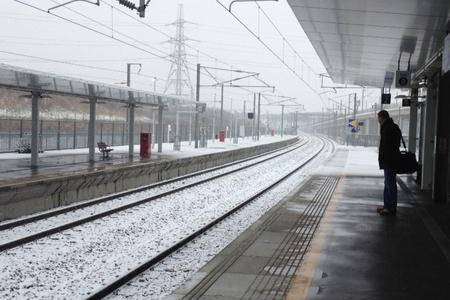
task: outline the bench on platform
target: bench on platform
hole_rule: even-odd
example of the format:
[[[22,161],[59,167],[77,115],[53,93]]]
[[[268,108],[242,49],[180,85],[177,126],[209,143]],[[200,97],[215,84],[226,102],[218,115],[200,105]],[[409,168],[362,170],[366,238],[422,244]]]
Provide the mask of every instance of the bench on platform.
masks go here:
[[[102,154],[102,158],[104,159],[106,158],[110,158],[109,155],[110,152],[114,150],[114,149],[110,147],[110,146],[103,142],[98,142],[97,145],[99,150]]]

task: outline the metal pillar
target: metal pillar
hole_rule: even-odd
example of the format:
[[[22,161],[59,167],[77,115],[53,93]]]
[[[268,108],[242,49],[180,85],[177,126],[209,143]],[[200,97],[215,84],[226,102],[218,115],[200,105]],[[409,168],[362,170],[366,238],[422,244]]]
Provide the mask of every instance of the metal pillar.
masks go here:
[[[411,94],[413,99],[411,103],[410,110],[409,131],[408,147],[409,151],[414,152],[415,154],[416,150],[417,121],[418,101],[418,90],[417,88],[413,88]]]
[[[62,121],[58,120],[57,131],[57,150],[60,150],[61,148],[61,122]]]
[[[198,148],[199,140],[199,115],[198,110],[196,105],[195,120],[194,138],[195,140],[195,148]],[[196,101],[198,105],[200,98],[200,64],[197,64],[197,74],[196,93]]]
[[[215,139],[215,108],[214,110],[214,114],[212,120],[212,134],[211,132],[212,141],[216,140]]]
[[[223,114],[224,98],[224,84],[221,84],[221,100],[220,117],[220,124],[219,131],[223,131],[224,130],[223,125]]]
[[[39,121],[39,99],[41,96],[40,92],[32,92],[32,106],[31,137],[31,168],[37,168],[38,166],[38,147],[39,141],[38,143]]]
[[[152,148],[154,148],[155,134],[155,121],[156,115],[155,117],[155,112],[153,109],[152,114]]]
[[[449,185],[449,168],[448,164],[449,160],[450,125],[450,121],[448,117],[450,110],[450,104],[448,100],[450,96],[450,71],[445,72],[439,79],[437,107],[436,135],[435,150],[435,168],[432,195],[433,200],[437,202],[447,202]],[[450,38],[447,37],[448,42],[450,43]],[[450,45],[446,45],[449,49]],[[450,57],[446,58],[450,60]]]
[[[134,129],[135,111],[135,107],[133,94],[130,92],[129,96],[129,100],[130,102],[128,108],[129,113],[128,124],[128,133],[129,153],[129,158],[132,159],[134,155]]]
[[[97,98],[95,97],[95,93],[94,86],[90,84],[89,83],[88,89],[89,87],[89,92],[90,96],[89,101],[90,107],[89,114],[88,135],[89,160],[89,162],[94,162],[95,160],[95,138],[96,116],[96,106]]]
[[[157,139],[158,145],[158,150],[157,148],[158,153],[162,153],[163,126],[163,103],[161,97],[158,96],[158,127],[157,131],[158,131]]]
[[[357,95],[355,92],[354,96],[354,100],[353,117],[354,121],[356,121],[357,111]],[[355,146],[356,144],[356,139],[355,137],[356,133],[355,131],[352,135],[352,145]]]
[[[130,87],[131,75],[131,65],[132,65],[131,63],[127,63],[127,83],[126,83],[128,87]]]
[[[246,118],[247,120],[246,111],[246,101],[244,101],[243,112],[243,129],[244,127],[243,134],[243,139],[245,139],[246,135]]]
[[[191,145],[192,141],[192,114],[190,111],[189,116],[189,146]]]
[[[233,113],[234,125],[233,142],[234,144],[238,144],[238,122],[236,113],[237,112]]]
[[[437,89],[437,75],[429,79],[426,103],[425,104],[425,111],[423,131],[422,161],[421,184],[421,190],[432,190],[434,159],[434,145],[436,118]]]
[[[281,105],[282,109],[281,120],[281,138],[283,138],[284,130],[284,105]]]
[[[298,111],[295,111],[295,134],[297,137],[298,133]]]
[[[260,110],[261,102],[260,104],[261,100],[261,93],[258,93],[258,108],[257,125],[257,139],[259,142],[260,138]]]
[[[256,95],[254,92],[253,107],[253,111],[252,128],[252,140],[255,140],[255,113],[256,99]]]
[[[179,111],[177,111],[176,114],[176,127],[175,138],[173,148],[176,151],[180,151],[181,149],[181,143],[179,133]]]

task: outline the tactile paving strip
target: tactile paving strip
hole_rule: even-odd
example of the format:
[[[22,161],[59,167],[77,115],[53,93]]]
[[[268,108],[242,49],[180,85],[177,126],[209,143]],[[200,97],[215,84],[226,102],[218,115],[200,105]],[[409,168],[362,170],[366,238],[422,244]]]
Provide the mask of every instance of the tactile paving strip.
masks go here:
[[[286,236],[263,269],[259,273],[251,285],[250,285],[242,299],[280,299],[284,298],[288,290],[291,280],[304,257],[332,196],[338,182],[339,178],[335,177],[327,177],[324,183],[317,192],[312,200],[308,205],[303,214],[291,228]]]
[[[318,227],[339,180],[339,177],[325,177],[317,191],[300,216],[293,222],[282,241],[279,244],[273,254],[248,287],[242,299],[280,299],[284,298],[287,292],[291,281],[295,273],[307,251],[315,232]],[[266,218],[250,237],[241,242],[238,248],[233,251],[234,253],[218,265],[202,280],[191,290],[182,299],[200,299],[208,290],[243,254],[258,238],[262,233],[275,223],[284,215],[280,205],[268,218]],[[299,192],[291,198],[298,197]]]

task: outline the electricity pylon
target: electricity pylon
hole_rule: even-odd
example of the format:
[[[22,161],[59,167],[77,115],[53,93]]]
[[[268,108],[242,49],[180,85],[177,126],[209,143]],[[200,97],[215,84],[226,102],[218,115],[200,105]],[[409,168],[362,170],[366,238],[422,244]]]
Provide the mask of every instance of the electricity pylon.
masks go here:
[[[183,5],[179,3],[178,16],[177,20],[169,25],[177,27],[175,37],[171,39],[167,42],[173,45],[173,50],[170,56],[172,63],[170,67],[164,91],[164,95],[171,91],[172,91],[174,95],[188,97],[193,100],[194,90],[190,78],[188,65],[187,64],[187,55],[185,47],[185,42],[191,40],[184,35],[184,25],[188,22],[184,19],[183,10]]]

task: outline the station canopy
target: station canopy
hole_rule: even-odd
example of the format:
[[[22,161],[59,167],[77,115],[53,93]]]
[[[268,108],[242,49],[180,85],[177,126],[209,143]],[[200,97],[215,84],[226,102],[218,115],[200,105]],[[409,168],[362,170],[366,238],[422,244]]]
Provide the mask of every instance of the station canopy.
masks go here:
[[[17,90],[26,91],[30,92],[34,91],[46,94],[55,94],[87,98],[94,96],[100,100],[115,102],[129,103],[131,102],[138,105],[154,106],[158,106],[158,98],[160,97],[164,106],[178,105],[189,102],[181,98],[173,97],[161,94],[138,90],[126,87],[120,87],[92,81],[90,81],[31,70],[5,64],[0,64],[0,86]]]
[[[450,16],[450,0],[306,0],[288,0],[288,2],[334,82],[367,86],[382,87],[386,72],[396,72],[400,53],[402,51],[400,69],[406,71],[410,54],[412,54],[411,61],[411,67],[413,71],[422,67],[442,49],[442,45],[446,32],[447,23]]]

